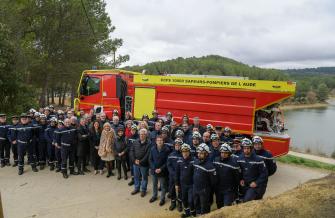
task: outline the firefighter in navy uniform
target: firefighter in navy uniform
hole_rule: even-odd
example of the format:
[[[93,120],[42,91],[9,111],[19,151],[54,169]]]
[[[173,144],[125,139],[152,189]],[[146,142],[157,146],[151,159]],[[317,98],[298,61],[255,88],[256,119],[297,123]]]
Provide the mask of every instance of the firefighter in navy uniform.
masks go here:
[[[195,157],[196,157],[197,152],[196,154],[197,149],[201,142],[201,134],[199,132],[195,131],[194,133],[193,131],[192,138],[192,144],[190,145],[191,149],[191,151],[190,151],[192,156]]]
[[[39,133],[39,129],[40,115],[42,115],[38,112],[36,112],[35,111],[34,116],[28,115],[28,122],[31,126],[32,124],[32,134],[33,132],[31,144],[33,148],[34,161],[35,159],[37,163],[35,164],[39,164],[40,157],[39,152],[39,146],[38,141]]]
[[[180,139],[176,139],[174,145],[174,149],[169,155],[167,161],[167,166],[169,174],[169,192],[171,200],[171,204],[169,208],[170,211],[174,210],[178,204],[178,211],[180,212],[182,211],[181,192],[177,192],[175,188],[176,184],[175,183],[176,170],[177,162],[182,156],[180,150],[183,143]]]
[[[67,161],[69,158],[69,164],[70,174],[73,175],[78,175],[78,173],[74,171],[74,161],[75,153],[74,146],[76,145],[77,141],[77,129],[71,126],[71,122],[68,118],[64,120],[64,126],[61,130],[60,128],[58,135],[57,133],[57,141],[56,139],[57,146],[61,148],[61,156],[62,162],[61,166],[62,170],[63,178],[67,179],[68,178],[67,169]]]
[[[148,120],[154,123],[158,121],[159,117],[158,118],[159,115],[157,110],[153,110],[152,112],[152,116],[154,116]]]
[[[54,132],[53,138],[53,142],[52,142],[54,146],[55,150],[55,161],[56,173],[61,172],[61,165],[62,161],[61,154],[61,145],[59,145],[57,144],[57,140],[59,136],[60,130],[64,128],[64,122],[62,120],[58,120],[57,127]]]
[[[161,130],[161,136],[163,137],[164,145],[166,145],[169,149],[171,153],[174,149],[174,142],[170,137],[169,133],[170,131],[168,127],[167,126],[163,126]]]
[[[86,125],[86,120],[83,118],[81,118],[79,127],[77,129],[78,144],[77,145],[76,154],[78,158],[78,162],[77,166],[78,168],[78,172],[80,175],[84,175],[85,172],[89,172],[91,171],[86,168],[86,163],[87,159],[86,158],[89,152],[89,130],[87,126]]]
[[[223,131],[223,134],[221,135],[221,139],[220,137],[222,143],[226,143],[231,144],[233,143],[233,139],[231,135],[232,133],[232,132],[231,128],[227,127],[225,127]]]
[[[217,183],[215,187],[215,192],[217,207],[218,209],[224,206],[231,206],[237,196],[238,189],[240,176],[240,168],[236,161],[236,158],[231,156],[232,152],[231,147],[227,143],[223,143],[220,148],[220,156],[215,159],[213,163],[216,169],[217,175]]]
[[[47,124],[46,119],[47,119],[46,115],[42,114],[40,116],[40,125],[39,125],[37,130],[38,142],[39,163],[40,170],[42,170],[44,169],[46,164],[47,150],[47,142],[45,136],[45,131],[47,128]]]
[[[268,178],[268,172],[265,165],[263,159],[256,155],[256,154],[253,150],[252,140],[245,138],[242,141],[243,153],[237,160],[238,163],[241,169],[240,191],[242,191],[243,195],[243,202],[254,200],[262,199],[266,189]]]
[[[209,159],[208,156],[210,152],[209,147],[205,143],[201,143],[197,149],[198,155],[198,159],[195,159],[194,163],[193,186],[193,191],[194,205],[197,213],[202,215],[210,212],[211,187],[215,187],[216,181],[216,170],[213,164]]]
[[[65,115],[64,111],[60,110],[58,110],[57,113],[57,120],[59,120],[63,121],[65,119]]]
[[[10,160],[9,162],[10,154],[10,143],[8,139],[8,137],[9,125],[7,125],[6,120],[6,114],[0,114],[0,156],[1,168],[2,168],[6,166],[10,166]]]
[[[47,151],[49,159],[48,160],[48,164],[50,168],[50,171],[53,171],[55,167],[55,154],[54,137],[54,133],[57,128],[57,118],[53,117],[50,120],[50,125],[46,128],[44,133],[47,144]]]
[[[24,113],[20,115],[20,122],[21,122],[14,131],[15,131],[13,139],[13,144],[17,144],[18,152],[18,175],[22,175],[24,171],[24,156],[27,151],[28,155],[28,160],[32,168],[32,171],[37,172],[39,172],[38,171],[36,167],[34,152],[34,147],[32,144],[33,135],[34,127],[30,124],[29,123],[28,115]]]
[[[212,134],[211,137],[211,142],[210,151],[211,151],[209,155],[209,159],[213,162],[215,159],[215,158],[220,156],[220,139],[218,135],[216,134]]]
[[[193,189],[193,176],[194,170],[193,163],[194,165],[194,160],[191,154],[191,146],[187,144],[184,144],[181,146],[182,158],[178,159],[176,167],[175,180],[175,185],[176,185],[175,189],[181,193],[184,210],[185,212],[180,216],[183,217],[196,216],[195,209],[194,210]]]
[[[269,151],[264,149],[263,140],[260,136],[254,136],[252,139],[253,144],[255,153],[264,160],[266,167],[268,171],[268,176],[271,176],[276,172],[277,168],[276,162],[272,155]]]
[[[241,139],[238,137],[237,137],[233,139],[233,143],[231,144],[232,152],[233,152],[232,155],[234,158],[237,158],[243,154],[243,152],[241,146]]]
[[[8,132],[8,136],[7,134],[9,140],[11,144],[11,149],[13,154],[13,158],[14,164],[11,166],[16,167],[17,167],[18,163],[18,155],[17,144],[13,144],[14,139],[15,129],[19,123],[19,116],[14,115],[14,116],[10,117],[12,118],[12,124],[13,125],[9,126]]]

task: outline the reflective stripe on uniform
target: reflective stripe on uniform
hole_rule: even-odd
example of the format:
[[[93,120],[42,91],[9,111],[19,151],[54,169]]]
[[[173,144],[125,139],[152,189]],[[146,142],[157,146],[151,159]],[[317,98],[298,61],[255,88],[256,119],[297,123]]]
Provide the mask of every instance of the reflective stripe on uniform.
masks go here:
[[[27,144],[29,142],[23,142],[25,141],[18,140],[18,142],[23,144]]]
[[[61,145],[67,146],[71,146],[71,144],[65,143],[62,142]]]
[[[213,162],[213,164],[215,164],[228,167],[233,169],[237,169],[237,170],[241,168],[239,167],[235,167],[231,165],[219,162]]]
[[[209,170],[199,165],[195,165],[193,166],[203,170],[207,172],[215,172],[215,171],[214,167],[213,169],[209,169]]]
[[[76,129],[71,129],[69,130],[59,131],[59,133],[64,133],[76,131]]]
[[[273,160],[274,158],[267,157],[259,155],[258,156],[264,159],[266,159]]]
[[[251,161],[248,163],[253,164],[264,164],[264,161],[259,162]]]
[[[168,159],[178,159],[180,157],[176,156],[169,156]]]

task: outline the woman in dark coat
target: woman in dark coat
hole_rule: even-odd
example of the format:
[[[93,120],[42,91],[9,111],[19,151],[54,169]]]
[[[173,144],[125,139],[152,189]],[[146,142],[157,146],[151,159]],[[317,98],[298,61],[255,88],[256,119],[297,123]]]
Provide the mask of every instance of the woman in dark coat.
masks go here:
[[[92,166],[94,167],[94,173],[97,174],[99,169],[100,174],[104,173],[103,172],[104,162],[103,162],[98,154],[99,144],[100,144],[101,130],[100,122],[98,121],[94,121],[90,129],[90,135],[89,139],[90,147],[90,153]]]
[[[128,148],[125,137],[124,132],[124,127],[118,127],[117,131],[117,135],[115,140],[114,151],[116,161],[116,165],[118,172],[118,180],[122,179],[121,178],[121,165],[124,173],[124,179],[126,180],[128,179],[127,174],[127,169],[126,165]]]
[[[86,121],[83,117],[80,121],[80,124],[78,128],[78,140],[77,149],[76,153],[78,158],[78,162],[77,166],[78,168],[78,172],[80,175],[84,175],[84,172],[90,172],[86,167],[86,159],[87,155],[89,152],[89,131],[86,125]]]

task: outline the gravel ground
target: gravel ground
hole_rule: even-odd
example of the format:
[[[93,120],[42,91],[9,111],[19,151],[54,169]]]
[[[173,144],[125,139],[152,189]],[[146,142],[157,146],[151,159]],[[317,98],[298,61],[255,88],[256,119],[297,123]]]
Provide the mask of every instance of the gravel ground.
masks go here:
[[[37,173],[33,173],[29,167],[26,167],[25,172],[22,177],[17,175],[17,169],[10,167],[0,168],[0,188],[3,204],[5,218],[46,217],[81,217],[79,218],[101,217],[179,217],[178,211],[172,212],[168,211],[169,203],[169,199],[163,207],[158,206],[158,201],[151,204],[149,202],[151,195],[151,184],[148,185],[149,189],[146,197],[142,199],[139,195],[133,196],[129,195],[133,188],[127,185],[128,181],[122,180],[118,181],[115,176],[108,179],[103,175],[93,175],[92,173],[82,176],[71,176],[66,180],[62,178],[61,174],[50,171],[46,169]],[[320,178],[328,174],[326,172],[317,170],[278,163],[278,170],[276,174],[270,178],[267,192],[265,197],[274,196],[293,188],[311,179]]]

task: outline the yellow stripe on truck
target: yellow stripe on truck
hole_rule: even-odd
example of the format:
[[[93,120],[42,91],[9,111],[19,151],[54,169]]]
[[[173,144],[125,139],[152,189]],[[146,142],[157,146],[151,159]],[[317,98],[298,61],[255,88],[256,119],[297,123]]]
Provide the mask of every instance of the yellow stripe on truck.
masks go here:
[[[262,91],[279,92],[295,94],[295,82],[277,81],[255,80],[245,80],[233,78],[207,78],[191,77],[167,76],[145,75],[134,75],[134,83],[137,85],[143,84],[158,85],[168,85],[201,87],[218,88],[241,89],[251,90],[256,91]]]

